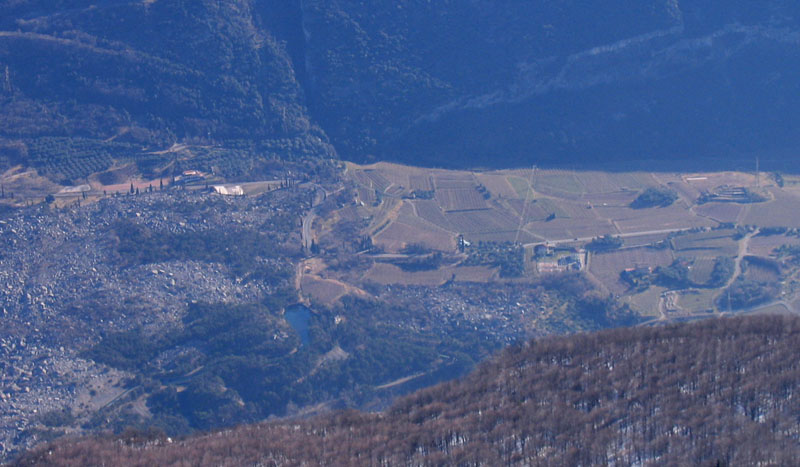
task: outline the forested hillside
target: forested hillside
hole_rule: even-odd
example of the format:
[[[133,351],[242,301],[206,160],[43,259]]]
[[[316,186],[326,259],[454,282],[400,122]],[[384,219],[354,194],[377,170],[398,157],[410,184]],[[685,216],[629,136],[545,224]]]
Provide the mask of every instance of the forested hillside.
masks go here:
[[[798,144],[798,19],[795,5],[787,0],[711,2],[665,0],[592,2],[530,2],[521,0],[456,2],[406,1],[402,2],[233,0],[63,1],[3,0],[0,21],[0,164],[23,162],[46,167],[35,141],[45,136],[134,143],[133,152],[180,142],[217,145],[245,150],[224,155],[229,158],[288,157],[338,154],[349,160],[395,159],[414,164],[460,166],[587,165],[616,168],[633,160],[668,160],[682,166],[689,164],[729,168],[750,167],[757,152],[765,168],[786,169],[787,153]],[[57,146],[54,157],[76,157]]]
[[[681,165],[731,166],[744,160],[752,166],[752,152],[775,159],[797,142],[796,96],[800,59],[797,49],[797,8],[792,2],[709,2],[664,0],[587,2],[577,1],[542,2],[508,1],[368,3],[344,0],[304,2],[309,36],[307,51],[319,99],[318,117],[343,154],[373,153],[378,159],[392,157],[411,163],[521,166],[528,163],[593,165],[612,169],[625,162],[669,156]]]
[[[155,433],[126,433],[122,438],[61,441],[23,457],[18,465],[83,465],[87,463],[115,465],[164,465],[182,462],[221,465],[381,464],[462,465],[586,465],[590,464],[643,465],[793,465],[800,454],[797,394],[800,366],[795,356],[800,340],[800,319],[791,316],[761,316],[717,319],[662,327],[617,329],[590,334],[546,338],[510,348],[463,379],[425,389],[403,399],[383,414],[368,414],[351,411],[304,420],[291,420],[257,425],[181,440],[167,439]]]
[[[152,163],[152,151],[166,148],[175,142],[199,145],[216,145],[242,151],[225,154],[230,158],[329,156],[333,154],[322,131],[311,122],[286,44],[279,35],[286,25],[285,13],[266,2],[105,1],[95,2],[77,0],[56,2],[0,1],[0,117],[4,123],[1,128],[0,165],[19,163],[32,165],[57,181],[83,177],[106,168],[113,158],[136,161],[142,169]],[[59,168],[57,160],[86,160],[90,167],[70,173]],[[75,149],[74,140],[89,142]]]

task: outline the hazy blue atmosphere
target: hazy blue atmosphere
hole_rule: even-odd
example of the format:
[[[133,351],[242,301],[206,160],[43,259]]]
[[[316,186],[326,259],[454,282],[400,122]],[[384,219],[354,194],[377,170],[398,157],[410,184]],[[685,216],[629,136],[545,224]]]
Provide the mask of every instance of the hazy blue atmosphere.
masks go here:
[[[127,128],[119,139],[138,147],[184,141],[213,142],[231,147],[263,147],[271,141],[293,139],[293,152],[316,154],[336,153],[343,159],[361,161],[391,159],[419,165],[513,167],[532,164],[599,167],[613,170],[635,163],[670,160],[665,169],[686,165],[722,168],[749,168],[756,154],[773,169],[791,170],[798,138],[800,65],[798,7],[792,2],[644,0],[536,2],[518,0],[455,2],[268,1],[46,1],[2,1],[0,48],[2,139],[32,143],[28,153],[7,149],[5,159],[31,158],[41,164],[37,141],[44,137],[77,137],[104,140]],[[280,155],[289,152],[284,144],[267,145]]]
[[[787,465],[800,456],[800,366],[796,358],[800,324],[800,1],[791,0],[0,0],[0,461],[27,465],[709,465]]]

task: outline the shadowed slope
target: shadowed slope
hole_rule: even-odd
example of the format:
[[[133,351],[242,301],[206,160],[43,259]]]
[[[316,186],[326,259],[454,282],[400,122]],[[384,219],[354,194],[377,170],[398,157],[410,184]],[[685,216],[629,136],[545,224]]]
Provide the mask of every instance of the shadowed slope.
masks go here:
[[[85,462],[121,465],[169,464],[184,461],[203,464],[238,465],[257,462],[267,465],[296,465],[305,463],[360,464],[388,462],[392,464],[524,464],[545,465],[612,464],[711,465],[719,461],[726,465],[767,464],[789,464],[800,455],[797,390],[800,383],[800,364],[794,356],[800,342],[800,319],[786,315],[719,319],[664,327],[622,329],[533,341],[525,346],[511,348],[464,379],[423,390],[401,400],[384,414],[339,413],[302,421],[287,421],[249,426],[172,443],[162,438],[123,437],[121,442],[97,439],[58,443],[24,457],[20,465],[40,464],[79,465]]]

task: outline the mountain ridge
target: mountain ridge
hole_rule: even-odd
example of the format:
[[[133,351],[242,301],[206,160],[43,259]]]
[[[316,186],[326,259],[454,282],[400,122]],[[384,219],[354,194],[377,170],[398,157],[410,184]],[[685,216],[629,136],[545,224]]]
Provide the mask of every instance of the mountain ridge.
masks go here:
[[[462,379],[424,389],[401,399],[381,415],[345,411],[309,419],[268,422],[180,440],[167,439],[157,434],[128,433],[116,439],[62,440],[22,457],[16,465],[75,465],[90,459],[118,465],[157,463],[162,465],[186,461],[224,465],[263,463],[270,465],[301,465],[309,463],[470,464],[582,465],[599,464],[737,465],[763,462],[771,464],[792,463],[800,448],[797,437],[796,402],[791,395],[797,388],[798,363],[790,357],[800,338],[800,320],[792,316],[763,315],[709,320],[651,328],[616,329],[587,334],[545,338],[509,348]]]

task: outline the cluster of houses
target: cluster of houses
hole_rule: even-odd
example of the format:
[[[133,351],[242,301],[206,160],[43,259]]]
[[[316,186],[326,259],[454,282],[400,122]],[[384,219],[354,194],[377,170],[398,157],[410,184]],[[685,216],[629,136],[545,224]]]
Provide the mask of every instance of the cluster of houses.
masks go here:
[[[565,272],[570,271],[580,271],[584,266],[584,260],[585,252],[572,247],[550,245],[546,244],[535,245],[532,259],[535,263],[537,272],[541,274],[548,274]]]

